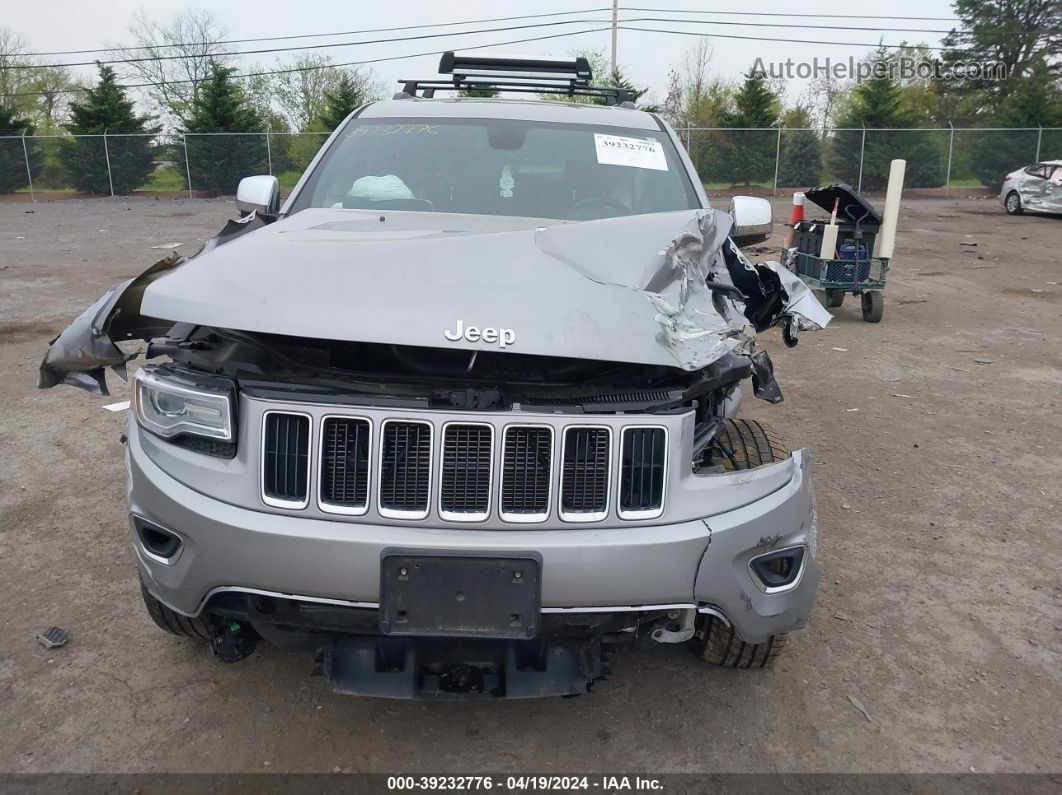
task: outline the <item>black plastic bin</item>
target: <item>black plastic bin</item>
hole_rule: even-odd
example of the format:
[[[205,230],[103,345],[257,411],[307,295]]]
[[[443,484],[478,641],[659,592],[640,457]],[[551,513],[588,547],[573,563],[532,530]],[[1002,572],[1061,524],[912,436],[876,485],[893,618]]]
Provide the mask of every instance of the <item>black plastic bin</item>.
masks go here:
[[[863,254],[859,259],[866,259],[873,255],[876,238],[881,226],[881,219],[876,210],[849,185],[839,184],[805,191],[805,196],[817,206],[831,213],[836,199],[840,200],[837,223],[839,227],[837,244],[839,252],[846,245]],[[830,252],[828,257],[821,251],[823,231],[829,221],[829,217],[821,220],[815,219],[798,222],[795,226],[795,246],[799,252],[818,257],[833,259],[838,257],[837,252]],[[842,258],[849,259],[856,258],[849,254]]]

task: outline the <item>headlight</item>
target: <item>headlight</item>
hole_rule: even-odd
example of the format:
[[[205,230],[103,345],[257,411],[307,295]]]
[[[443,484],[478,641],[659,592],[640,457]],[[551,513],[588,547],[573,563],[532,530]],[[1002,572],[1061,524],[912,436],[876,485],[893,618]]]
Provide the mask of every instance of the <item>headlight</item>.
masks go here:
[[[188,435],[225,442],[234,442],[232,382],[205,377],[202,383],[195,382],[166,367],[145,366],[137,371],[134,389],[134,402],[137,421],[145,429],[166,439]]]

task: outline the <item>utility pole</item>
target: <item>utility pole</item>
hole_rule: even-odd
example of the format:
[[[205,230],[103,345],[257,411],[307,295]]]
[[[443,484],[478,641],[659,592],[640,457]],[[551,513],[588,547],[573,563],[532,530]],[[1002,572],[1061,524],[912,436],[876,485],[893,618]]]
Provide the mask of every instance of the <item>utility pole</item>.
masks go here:
[[[610,78],[617,73],[617,55],[618,13],[618,0],[613,0],[612,11],[611,48],[611,71]]]

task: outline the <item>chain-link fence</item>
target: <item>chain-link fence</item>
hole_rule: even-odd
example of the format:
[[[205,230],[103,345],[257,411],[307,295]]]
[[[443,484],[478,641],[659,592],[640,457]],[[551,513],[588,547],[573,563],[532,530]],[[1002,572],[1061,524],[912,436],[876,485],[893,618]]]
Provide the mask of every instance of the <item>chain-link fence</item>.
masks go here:
[[[774,193],[842,181],[866,191],[884,187],[891,159],[907,160],[906,187],[941,189],[984,187],[996,190],[1005,174],[1029,163],[1062,157],[1062,128],[932,128],[900,129],[722,128],[684,127],[677,130],[709,190],[756,188]],[[233,195],[241,178],[255,174],[277,175],[283,190],[292,188],[329,134],[309,133],[205,133],[0,136],[0,194],[25,193],[34,201],[38,194],[124,195],[136,192],[185,192],[189,195]]]
[[[329,133],[302,133],[205,133],[0,136],[0,194],[25,193],[29,199],[66,194],[93,196],[112,196],[146,192],[184,192],[190,196],[233,195],[241,178],[257,174],[277,175],[283,189],[291,189],[327,138]]]
[[[948,128],[724,128],[684,127],[677,130],[707,188],[716,190],[757,188],[775,193],[837,182],[847,183],[862,191],[885,188],[892,159],[907,160],[905,187],[941,190],[946,196],[953,188],[1000,188],[1004,174],[1031,163],[1062,158],[1062,128]]]

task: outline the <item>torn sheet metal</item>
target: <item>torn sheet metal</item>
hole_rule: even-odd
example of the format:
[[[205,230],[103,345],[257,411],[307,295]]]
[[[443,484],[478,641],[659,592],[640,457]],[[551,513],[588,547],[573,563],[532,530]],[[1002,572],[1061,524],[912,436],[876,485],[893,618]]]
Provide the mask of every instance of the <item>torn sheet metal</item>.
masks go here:
[[[135,339],[147,340],[166,331],[173,323],[144,316],[139,312],[144,291],[158,276],[189,260],[174,253],[154,264],[140,275],[116,285],[82,313],[52,341],[39,368],[38,388],[45,389],[61,383],[84,389],[92,394],[110,395],[104,371],[109,367],[123,379],[127,378],[126,363],[137,357],[138,353],[124,353],[116,344],[116,340]],[[253,213],[244,218],[228,221],[223,229],[193,256],[197,256],[249,231],[263,226],[264,222]]]
[[[658,281],[646,296],[657,310],[657,319],[664,330],[664,338],[680,367],[687,370],[699,369],[728,352],[753,353],[755,332],[775,325],[784,325],[788,336],[796,329],[808,330],[826,327],[831,317],[801,280],[776,262],[752,265],[730,239],[733,221],[729,215],[710,209],[702,212],[665,250],[665,261],[674,279],[666,286]],[[761,364],[761,379],[767,380]]]

